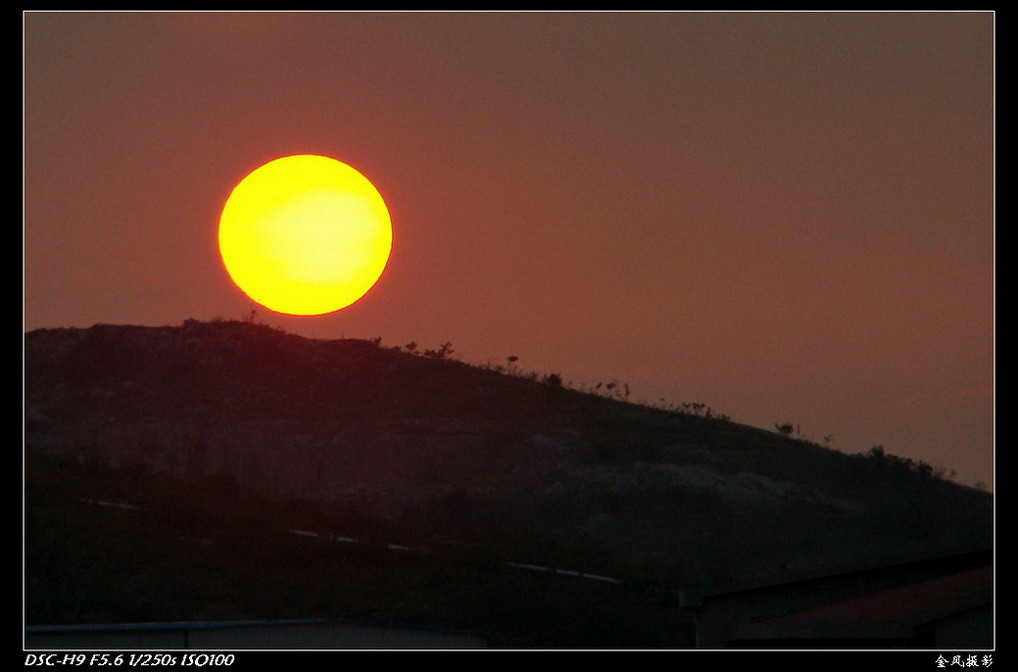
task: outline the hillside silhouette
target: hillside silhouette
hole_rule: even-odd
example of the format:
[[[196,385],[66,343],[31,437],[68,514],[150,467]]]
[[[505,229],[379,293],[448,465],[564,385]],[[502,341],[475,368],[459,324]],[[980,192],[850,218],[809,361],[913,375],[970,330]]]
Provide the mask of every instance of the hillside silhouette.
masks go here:
[[[187,321],[180,327],[97,325],[88,329],[44,329],[25,334],[26,602],[28,624],[307,617],[366,619],[488,632],[497,647],[690,647],[689,621],[673,596],[678,589],[857,568],[991,548],[992,496],[937,477],[928,466],[878,451],[853,456],[777,433],[691,412],[653,408],[565,387],[558,376],[523,376],[451,360],[448,347],[419,352],[366,340],[312,340],[248,321]]]

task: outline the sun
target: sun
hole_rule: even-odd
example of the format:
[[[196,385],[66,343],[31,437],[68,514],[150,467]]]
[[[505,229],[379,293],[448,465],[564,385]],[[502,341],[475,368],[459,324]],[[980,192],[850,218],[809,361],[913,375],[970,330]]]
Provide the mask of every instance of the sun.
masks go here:
[[[255,302],[275,312],[304,316],[328,314],[354,304],[374,286],[388,263],[392,245],[391,217],[382,197],[368,179],[351,166],[328,157],[316,155],[295,155],[276,159],[256,168],[237,184],[226,201],[219,221],[218,242],[223,262],[233,282]]]

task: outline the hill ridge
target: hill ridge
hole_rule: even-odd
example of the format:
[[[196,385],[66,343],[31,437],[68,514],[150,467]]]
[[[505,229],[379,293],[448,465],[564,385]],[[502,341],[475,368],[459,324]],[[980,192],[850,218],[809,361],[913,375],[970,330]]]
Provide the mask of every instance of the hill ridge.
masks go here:
[[[223,478],[279,501],[324,502],[364,522],[413,531],[412,538],[449,535],[463,542],[489,544],[501,534],[531,549],[519,561],[552,562],[574,552],[595,558],[589,572],[709,574],[734,579],[784,571],[987,546],[991,541],[990,496],[916,472],[904,463],[845,454],[738,423],[642,406],[467,364],[432,351],[432,357],[381,346],[380,339],[310,339],[249,322],[188,320],[181,326],[96,325],[87,329],[43,329],[26,333],[26,445],[29,461],[36,452],[107,469],[130,469],[188,479]]]

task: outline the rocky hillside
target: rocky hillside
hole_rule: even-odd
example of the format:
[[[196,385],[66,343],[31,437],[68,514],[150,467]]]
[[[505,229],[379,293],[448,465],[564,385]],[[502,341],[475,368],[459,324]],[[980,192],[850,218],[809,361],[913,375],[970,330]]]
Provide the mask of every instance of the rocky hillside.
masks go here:
[[[228,321],[205,323],[190,320],[180,327],[113,326],[33,331],[25,336],[25,437],[28,471],[43,471],[55,462],[109,474],[144,475],[149,489],[159,476],[186,500],[188,484],[221,482],[282,504],[300,502],[330,513],[331,535],[373,534],[435,550],[470,547],[503,560],[582,571],[670,587],[842,568],[990,546],[993,501],[989,495],[936,478],[926,466],[884,454],[852,456],[767,431],[701,415],[650,408],[563,387],[557,377],[525,377],[468,365],[448,357],[444,349],[421,354],[362,340],[310,340],[256,324]]]

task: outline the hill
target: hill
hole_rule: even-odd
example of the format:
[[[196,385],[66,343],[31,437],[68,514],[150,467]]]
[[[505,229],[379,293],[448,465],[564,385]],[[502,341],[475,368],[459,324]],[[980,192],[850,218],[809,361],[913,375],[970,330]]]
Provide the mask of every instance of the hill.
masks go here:
[[[446,347],[420,354],[363,340],[311,340],[245,321],[189,322],[180,327],[117,326],[33,331],[25,335],[26,601],[28,623],[42,624],[224,618],[368,618],[489,632],[498,646],[690,646],[689,623],[673,597],[678,589],[902,561],[989,547],[992,543],[992,496],[936,477],[929,467],[880,452],[849,456],[811,443],[697,413],[668,411],[565,388],[557,378],[513,375],[452,360]]]

